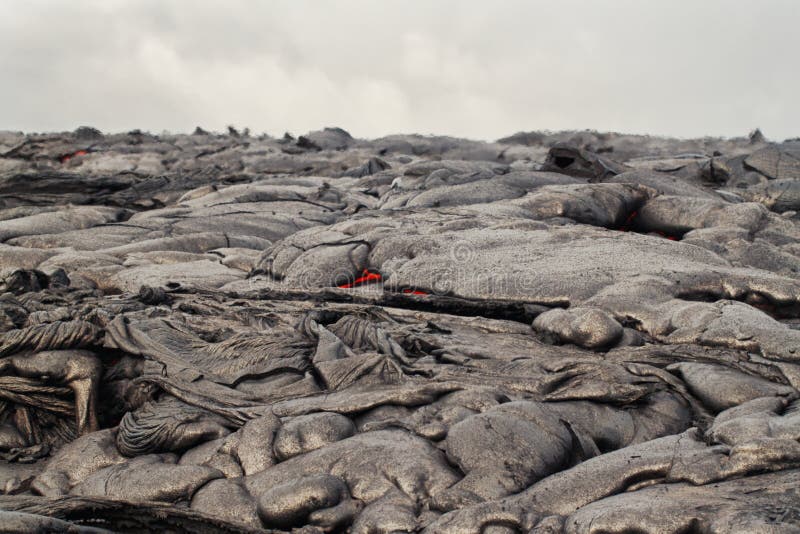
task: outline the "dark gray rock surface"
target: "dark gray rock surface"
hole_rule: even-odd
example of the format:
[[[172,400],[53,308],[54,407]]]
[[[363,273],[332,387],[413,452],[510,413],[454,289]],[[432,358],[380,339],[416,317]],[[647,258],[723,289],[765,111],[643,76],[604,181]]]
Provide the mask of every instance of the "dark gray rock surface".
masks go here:
[[[498,532],[647,533],[800,532],[800,194],[800,155],[796,142],[772,143],[763,138],[682,140],[594,132],[520,133],[490,144],[447,137],[400,135],[363,141],[336,127],[278,139],[233,131],[221,136],[198,129],[193,135],[107,134],[84,127],[65,134],[0,133],[0,531],[354,532],[494,533]]]

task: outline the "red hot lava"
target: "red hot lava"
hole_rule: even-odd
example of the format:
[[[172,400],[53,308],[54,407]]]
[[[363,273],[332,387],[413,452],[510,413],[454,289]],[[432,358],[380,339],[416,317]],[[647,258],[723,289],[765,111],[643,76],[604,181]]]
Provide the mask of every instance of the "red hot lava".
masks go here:
[[[382,276],[380,273],[371,271],[368,269],[364,269],[361,276],[349,283],[338,285],[338,288],[345,289],[353,288],[365,285],[377,283],[382,281]],[[428,293],[417,289],[409,288],[405,288],[401,292],[405,294],[422,295],[428,295]]]
[[[382,281],[382,277],[380,273],[374,272],[369,271],[368,269],[364,269],[361,276],[357,278],[351,283],[347,283],[337,286],[344,289],[358,287],[364,285],[375,283]]]
[[[75,152],[72,152],[74,153],[64,155],[59,158],[61,163],[66,163],[71,159],[74,157],[86,155],[88,154],[88,151],[84,150],[79,150]]]

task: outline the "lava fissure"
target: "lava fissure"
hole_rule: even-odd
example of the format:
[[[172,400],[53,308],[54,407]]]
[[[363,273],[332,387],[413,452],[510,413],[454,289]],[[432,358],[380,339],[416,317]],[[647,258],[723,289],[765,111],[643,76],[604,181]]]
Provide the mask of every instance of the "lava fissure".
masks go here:
[[[683,234],[671,234],[661,230],[656,229],[652,230],[644,230],[638,220],[639,214],[639,209],[630,212],[623,223],[619,226],[611,229],[623,232],[631,232],[646,235],[656,235],[672,241],[679,241],[683,238]]]

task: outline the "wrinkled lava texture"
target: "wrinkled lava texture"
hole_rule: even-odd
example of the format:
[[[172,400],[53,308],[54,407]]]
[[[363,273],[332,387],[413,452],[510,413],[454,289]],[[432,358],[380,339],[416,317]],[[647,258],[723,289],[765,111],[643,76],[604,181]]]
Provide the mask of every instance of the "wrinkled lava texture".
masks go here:
[[[137,131],[112,136],[84,126],[73,133],[37,135],[0,132],[0,531],[245,532],[251,531],[485,533],[655,533],[800,532],[800,153],[800,140],[771,143],[757,131],[745,138],[684,140],[591,132],[521,133],[493,143],[406,134],[362,141],[335,127],[283,139],[239,133],[155,136]]]

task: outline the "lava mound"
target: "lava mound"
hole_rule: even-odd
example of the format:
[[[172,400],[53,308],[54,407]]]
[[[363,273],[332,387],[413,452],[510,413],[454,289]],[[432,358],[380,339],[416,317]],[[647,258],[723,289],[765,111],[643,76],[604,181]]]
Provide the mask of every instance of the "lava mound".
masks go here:
[[[107,134],[85,126],[72,133],[29,135],[0,131],[0,531],[354,532],[498,533],[502,532],[647,533],[800,532],[800,141],[768,142],[759,131],[747,138],[683,140],[596,132],[522,133],[491,143],[445,137],[400,135],[364,141],[337,127],[279,139],[231,130],[222,136],[197,129],[193,135]]]

